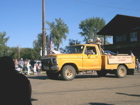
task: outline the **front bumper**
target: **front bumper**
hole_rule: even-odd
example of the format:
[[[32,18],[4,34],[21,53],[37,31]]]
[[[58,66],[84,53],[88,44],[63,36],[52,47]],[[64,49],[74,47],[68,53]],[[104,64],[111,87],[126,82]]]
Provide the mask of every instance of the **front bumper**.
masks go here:
[[[59,68],[56,64],[55,66],[45,66],[43,67],[45,71],[46,70],[55,70],[56,71],[57,70],[58,72]]]

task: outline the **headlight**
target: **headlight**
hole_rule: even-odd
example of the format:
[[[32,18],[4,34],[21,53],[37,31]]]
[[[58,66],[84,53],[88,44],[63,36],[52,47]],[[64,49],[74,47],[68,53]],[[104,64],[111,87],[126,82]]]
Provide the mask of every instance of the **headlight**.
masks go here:
[[[53,58],[52,61],[54,65],[59,63],[56,62],[58,61],[57,60],[56,58]]]

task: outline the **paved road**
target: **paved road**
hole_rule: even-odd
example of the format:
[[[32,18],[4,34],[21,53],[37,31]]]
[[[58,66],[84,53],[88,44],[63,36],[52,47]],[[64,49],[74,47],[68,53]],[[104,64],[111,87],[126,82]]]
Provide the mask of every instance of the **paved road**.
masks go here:
[[[61,79],[61,76],[58,80],[54,80],[48,79],[46,75],[44,74],[37,76],[33,75],[29,76],[27,76],[31,83],[32,87],[32,101],[33,105],[140,105],[140,73],[135,73],[135,75],[128,75],[124,78],[117,78],[113,76],[115,75],[107,75],[107,77],[99,77],[98,78],[96,74],[89,74],[83,75],[81,74],[77,75],[75,79],[71,81],[65,81]]]

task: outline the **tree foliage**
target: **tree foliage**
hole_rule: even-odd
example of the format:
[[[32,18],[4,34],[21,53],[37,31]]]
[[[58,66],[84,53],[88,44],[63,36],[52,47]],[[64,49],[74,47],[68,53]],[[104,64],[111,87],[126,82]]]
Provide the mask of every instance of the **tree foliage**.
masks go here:
[[[69,46],[79,44],[82,43],[80,41],[72,39],[69,39]],[[65,48],[61,48],[63,47],[59,48],[59,49],[61,53],[65,53],[68,47],[68,46],[65,46]]]
[[[0,56],[4,56],[7,55],[9,50],[7,49],[9,49],[7,45],[6,44],[9,39],[9,37],[6,37],[6,32],[0,32]]]
[[[34,40],[33,43],[33,48],[41,48],[42,46],[42,33],[40,33],[39,35],[38,33],[37,40]]]
[[[97,32],[105,26],[105,22],[104,19],[102,19],[98,17],[94,18],[95,17],[91,18],[81,21],[80,25],[79,23],[79,27],[82,31],[79,33],[83,38],[84,36],[84,40],[83,41],[87,43],[89,39],[91,39],[95,40],[97,36]]]
[[[42,48],[42,33],[40,33],[39,35],[38,33],[37,39],[33,41],[33,45],[34,53],[35,54],[37,58],[38,58],[42,57],[40,56],[40,52]],[[48,37],[46,37],[46,46],[47,48],[48,38]]]
[[[22,48],[16,47],[12,47],[8,49],[10,50],[9,51],[8,56],[12,57],[14,59],[19,59],[23,58],[24,60],[29,59],[40,59],[40,50],[33,48]]]
[[[42,48],[42,33],[39,33],[36,40],[33,41],[33,48]],[[48,37],[46,37],[46,46],[48,42]]]
[[[80,41],[72,39],[69,39],[69,46],[78,44],[82,43]]]
[[[35,51],[37,50],[30,48],[22,48],[20,54],[21,58],[26,59],[40,59],[40,53],[38,52]],[[27,52],[29,53],[26,53]]]
[[[52,43],[53,41],[54,47],[55,45],[57,50],[58,50],[60,46],[61,43],[62,45],[62,40],[65,39],[66,41],[67,35],[65,34],[69,33],[68,27],[63,21],[60,17],[59,19],[55,19],[55,22],[45,22],[49,25],[50,29],[50,35],[52,39]]]

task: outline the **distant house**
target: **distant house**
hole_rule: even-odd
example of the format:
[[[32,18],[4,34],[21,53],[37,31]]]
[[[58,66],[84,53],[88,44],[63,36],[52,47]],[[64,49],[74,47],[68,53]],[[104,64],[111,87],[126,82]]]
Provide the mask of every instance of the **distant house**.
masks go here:
[[[97,33],[99,35],[106,35],[104,36],[108,35],[113,36],[113,44],[111,45],[104,45],[103,48],[105,49],[114,51],[120,53],[129,53],[131,50],[137,58],[140,58],[140,17],[135,17],[131,16],[121,15],[117,14],[112,20]]]

